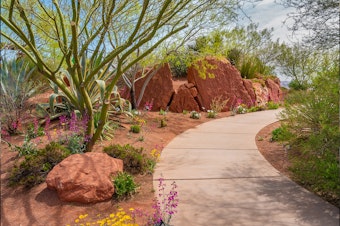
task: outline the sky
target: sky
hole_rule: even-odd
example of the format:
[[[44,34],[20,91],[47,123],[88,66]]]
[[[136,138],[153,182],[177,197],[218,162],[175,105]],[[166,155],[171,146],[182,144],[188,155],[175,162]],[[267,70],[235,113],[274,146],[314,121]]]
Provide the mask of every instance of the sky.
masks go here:
[[[259,24],[259,29],[269,28],[274,27],[273,36],[273,40],[280,39],[280,40],[288,43],[293,40],[297,40],[296,37],[292,37],[292,32],[287,29],[287,25],[282,23],[288,18],[287,14],[294,11],[294,8],[285,8],[281,5],[277,4],[274,0],[263,0],[256,3],[254,8],[251,4],[244,9],[245,13],[251,18],[252,22]],[[244,19],[240,22],[246,24],[250,22],[249,19]],[[288,23],[292,21],[287,20],[287,24]]]

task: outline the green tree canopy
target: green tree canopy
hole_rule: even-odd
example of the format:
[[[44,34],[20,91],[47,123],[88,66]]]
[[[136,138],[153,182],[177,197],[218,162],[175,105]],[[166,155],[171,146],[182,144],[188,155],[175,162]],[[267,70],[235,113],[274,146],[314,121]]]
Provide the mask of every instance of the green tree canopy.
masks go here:
[[[1,37],[12,43],[32,61],[40,72],[57,86],[75,109],[79,110],[82,115],[86,114],[89,118],[87,133],[91,140],[88,145],[89,151],[102,132],[111,104],[111,96],[117,81],[127,70],[147,56],[158,47],[165,43],[169,44],[174,43],[181,44],[197,33],[207,30],[217,24],[228,22],[235,16],[234,10],[238,7],[238,1],[228,0],[205,0],[201,1],[193,0],[166,0],[162,1],[138,0],[93,0],[89,1],[71,0],[55,0],[51,1],[35,0],[3,0],[2,5],[2,12],[0,16],[1,28]],[[94,124],[94,103],[98,103],[98,97],[95,101],[93,98],[99,96],[93,94],[94,90],[100,91],[99,123],[95,129]],[[61,73],[68,75],[72,88],[68,87],[62,78]],[[52,56],[56,58],[51,63]],[[135,54],[138,49],[140,54]]]

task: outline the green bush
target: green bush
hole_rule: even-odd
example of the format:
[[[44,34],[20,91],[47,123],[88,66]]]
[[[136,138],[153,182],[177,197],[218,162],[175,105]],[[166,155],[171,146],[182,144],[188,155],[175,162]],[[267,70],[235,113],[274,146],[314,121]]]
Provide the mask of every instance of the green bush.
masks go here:
[[[141,127],[140,129],[140,125],[131,125],[130,130],[131,132],[136,133],[140,133]]]
[[[337,159],[335,154],[329,151],[327,151],[318,155],[312,155],[308,153],[301,153],[295,154],[292,160],[292,165],[289,169],[292,171],[295,178],[299,183],[305,186],[339,207],[340,205],[339,201],[340,201],[339,195],[340,193],[340,182],[339,167]]]
[[[136,183],[134,181],[133,177],[127,173],[123,172],[119,172],[117,176],[114,178],[114,182],[113,180],[115,190],[114,191],[114,196],[116,196],[118,200],[120,200],[128,198],[132,196],[136,191],[138,187]]]
[[[294,163],[291,169],[299,183],[305,184],[311,189],[326,198],[332,202],[336,202],[339,207],[340,198],[339,151],[340,136],[339,129],[339,69],[337,59],[333,62],[323,62],[323,72],[320,72],[314,79],[308,90],[302,90],[291,92],[285,99],[285,108],[281,114],[281,118],[284,119],[288,130],[294,135],[289,139],[290,147],[295,151],[291,153]]]
[[[285,141],[289,140],[292,136],[292,135],[284,124],[283,125],[277,128],[272,131],[272,136],[271,141]]]
[[[264,110],[264,108],[259,106],[253,106],[249,108],[248,107],[247,112],[255,112]]]
[[[149,158],[143,153],[145,149],[141,148],[138,149],[128,144],[122,146],[118,144],[114,144],[104,148],[103,151],[112,157],[116,158],[121,159],[123,160],[124,170],[129,173],[134,174],[142,174],[148,172],[150,163],[150,158]]]
[[[280,103],[276,103],[272,101],[270,101],[267,103],[267,107],[269,110],[278,109],[280,105],[278,104]]]
[[[84,141],[84,138],[80,135],[74,134],[69,137],[66,143],[66,147],[70,150],[72,154],[80,153],[84,153],[86,149],[86,145]]]
[[[31,139],[45,135],[44,130],[44,128],[40,126],[37,128],[36,129],[33,123],[29,123],[26,132],[26,137],[27,135],[28,139]]]
[[[43,183],[49,171],[56,165],[71,154],[69,150],[61,146],[60,144],[52,142],[43,149],[41,149],[34,153],[25,155],[24,160],[15,164],[10,173],[9,180],[9,186],[16,186],[21,185],[26,188],[30,188],[38,184]]]

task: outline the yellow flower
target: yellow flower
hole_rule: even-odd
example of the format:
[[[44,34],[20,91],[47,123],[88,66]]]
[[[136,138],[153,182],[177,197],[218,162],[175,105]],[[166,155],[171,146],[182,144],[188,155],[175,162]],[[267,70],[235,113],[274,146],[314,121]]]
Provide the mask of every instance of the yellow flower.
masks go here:
[[[79,223],[79,219],[77,219],[76,218],[75,223]]]
[[[110,218],[114,218],[115,216],[116,215],[112,213],[111,215],[110,213]]]

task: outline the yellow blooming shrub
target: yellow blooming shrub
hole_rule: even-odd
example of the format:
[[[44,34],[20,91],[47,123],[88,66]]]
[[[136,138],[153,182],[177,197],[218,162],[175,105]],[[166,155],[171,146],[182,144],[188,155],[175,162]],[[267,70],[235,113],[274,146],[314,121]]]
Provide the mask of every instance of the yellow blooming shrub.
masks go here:
[[[98,216],[96,217],[101,219],[91,220],[89,221],[85,219],[88,217],[88,214],[84,214],[79,216],[78,218],[74,220],[74,224],[69,224],[65,226],[90,226],[94,225],[101,226],[137,226],[139,225],[135,223],[135,221],[134,217],[132,217],[121,208],[119,208],[117,213],[112,213],[107,217],[101,217],[101,214],[96,215]],[[130,207],[129,211],[133,214],[134,209]]]

